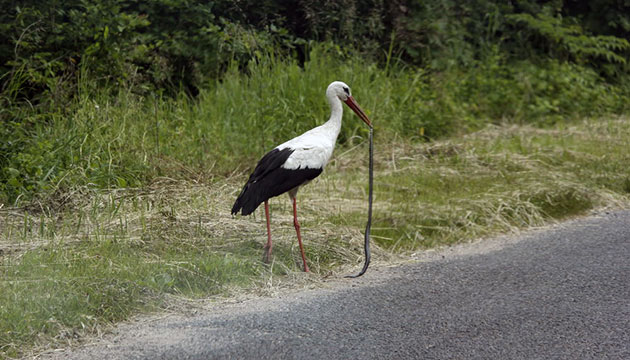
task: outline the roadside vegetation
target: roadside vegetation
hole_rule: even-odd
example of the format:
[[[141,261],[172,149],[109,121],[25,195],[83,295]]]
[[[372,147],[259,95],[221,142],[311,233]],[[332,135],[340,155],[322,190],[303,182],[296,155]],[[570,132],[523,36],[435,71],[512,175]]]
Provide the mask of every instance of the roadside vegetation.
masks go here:
[[[262,246],[266,240],[264,216],[260,209],[251,218],[231,217],[228,211],[247,173],[242,171],[210,181],[160,179],[143,188],[108,190],[82,188],[69,195],[63,210],[13,208],[0,210],[2,260],[0,288],[0,342],[5,356],[23,355],[27,344],[46,348],[71,344],[86,335],[101,333],[105,325],[125,319],[138,312],[172,308],[193,299],[240,294],[245,290],[268,295],[280,288],[352,273],[362,264],[362,234],[366,210],[366,143],[358,140],[355,146],[338,150],[326,173],[301,191],[300,209],[306,250],[313,276],[302,273],[288,198],[280,197],[271,202],[275,254],[272,265],[262,263]],[[603,207],[626,207],[630,205],[630,174],[628,170],[630,138],[630,119],[616,117],[582,120],[545,128],[516,125],[490,126],[461,138],[422,143],[381,136],[376,137],[374,226],[373,233],[375,265],[395,260],[419,249],[472,240],[485,236],[543,225]]]
[[[585,7],[559,1],[513,5],[481,0],[464,5],[448,1],[373,3],[350,0],[343,5],[306,1],[292,7],[270,0],[238,5],[230,1],[197,4],[181,1],[159,1],[146,5],[123,1],[73,1],[42,7],[39,1],[1,2],[0,25],[0,357],[14,357],[76,341],[140,312],[162,309],[195,299],[249,292],[273,292],[276,288],[351,272],[361,262],[367,188],[367,129],[351,114],[346,114],[334,159],[319,179],[300,191],[303,234],[313,276],[301,274],[288,199],[281,197],[272,201],[275,258],[271,265],[262,264],[262,248],[266,235],[260,211],[250,218],[231,217],[228,209],[259,156],[277,144],[325,121],[329,113],[323,91],[332,80],[345,80],[375,125],[375,205],[373,233],[376,263],[398,260],[414,251],[542,225],[605,207],[628,207],[630,196],[629,44],[628,7],[596,1]]]

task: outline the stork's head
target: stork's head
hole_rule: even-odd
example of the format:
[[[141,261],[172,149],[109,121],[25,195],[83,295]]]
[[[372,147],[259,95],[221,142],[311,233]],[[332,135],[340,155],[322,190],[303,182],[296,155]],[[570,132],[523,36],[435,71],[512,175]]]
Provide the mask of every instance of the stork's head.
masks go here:
[[[340,100],[345,102],[351,95],[351,92],[349,86],[343,82],[339,81],[333,81],[328,87],[326,93],[328,97],[334,96],[338,97]]]
[[[339,81],[333,81],[328,87],[326,93],[331,102],[336,96],[340,100],[346,103],[369,127],[372,127],[370,120],[362,109],[352,96],[351,91],[349,86],[343,82]]]

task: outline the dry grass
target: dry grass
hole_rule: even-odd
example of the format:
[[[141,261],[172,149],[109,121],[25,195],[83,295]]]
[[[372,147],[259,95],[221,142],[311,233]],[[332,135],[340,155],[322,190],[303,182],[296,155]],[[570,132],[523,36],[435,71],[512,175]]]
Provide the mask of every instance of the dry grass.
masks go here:
[[[104,192],[82,188],[63,196],[63,206],[49,207],[42,205],[27,209],[0,208],[0,300],[4,305],[0,311],[0,354],[11,357],[25,354],[26,349],[43,348],[76,342],[87,334],[96,334],[109,325],[139,312],[159,308],[172,312],[213,296],[234,296],[248,293],[271,294],[293,286],[317,286],[323,279],[352,273],[361,265],[363,233],[367,204],[367,150],[363,142],[355,147],[339,150],[324,174],[299,192],[299,209],[305,246],[313,275],[303,274],[293,227],[290,203],[287,197],[272,199],[272,227],[275,257],[271,265],[262,264],[262,246],[266,240],[264,217],[261,208],[251,217],[230,216],[230,208],[247,174],[242,173],[204,183],[182,182],[163,179],[144,189],[120,189]],[[373,259],[384,264],[398,261],[417,249],[471,240],[483,236],[543,225],[603,207],[628,207],[630,203],[630,126],[627,117],[608,120],[589,120],[574,125],[543,129],[524,126],[494,126],[457,140],[422,143],[376,139]]]

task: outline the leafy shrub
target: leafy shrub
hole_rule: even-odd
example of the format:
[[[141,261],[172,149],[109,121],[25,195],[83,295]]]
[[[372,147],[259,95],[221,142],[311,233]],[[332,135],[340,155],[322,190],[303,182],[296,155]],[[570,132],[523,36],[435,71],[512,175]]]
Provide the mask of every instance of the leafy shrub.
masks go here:
[[[625,39],[607,35],[590,35],[585,33],[580,24],[575,22],[568,24],[564,22],[561,17],[554,17],[543,13],[532,15],[526,13],[506,15],[507,20],[515,23],[524,25],[527,31],[522,35],[527,43],[537,46],[542,47],[542,51],[551,57],[563,61],[572,60],[579,64],[593,63],[601,66],[612,63],[624,65],[627,61],[625,52],[630,50],[630,43]],[[611,69],[609,66],[602,69]]]

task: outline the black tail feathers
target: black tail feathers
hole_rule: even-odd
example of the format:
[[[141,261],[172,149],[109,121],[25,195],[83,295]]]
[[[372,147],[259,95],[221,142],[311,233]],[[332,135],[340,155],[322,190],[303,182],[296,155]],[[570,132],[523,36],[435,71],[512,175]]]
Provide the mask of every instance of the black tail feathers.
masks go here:
[[[254,212],[261,203],[264,202],[265,198],[260,196],[253,185],[248,183],[244,187],[240,194],[237,198],[231,210],[231,214],[234,215],[240,212],[244,216],[248,215]]]

